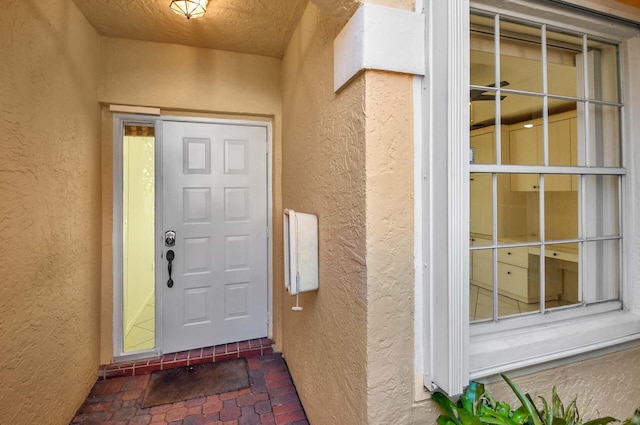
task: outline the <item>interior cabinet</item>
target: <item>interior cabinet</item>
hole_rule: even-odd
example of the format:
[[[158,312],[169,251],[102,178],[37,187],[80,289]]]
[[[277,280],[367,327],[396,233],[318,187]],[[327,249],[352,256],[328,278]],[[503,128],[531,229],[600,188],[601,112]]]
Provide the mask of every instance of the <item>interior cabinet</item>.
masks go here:
[[[495,126],[489,126],[471,132],[470,137],[470,145],[474,152],[474,163],[483,164],[496,164],[495,149]]]
[[[509,147],[510,154],[508,163],[515,165],[538,165],[542,164],[541,159],[543,155],[542,150],[542,144],[540,141],[542,137],[542,130],[538,125],[531,128],[526,128],[522,127],[509,132]],[[511,191],[535,191],[539,190],[539,182],[538,175],[534,174],[511,174]]]
[[[493,286],[493,270],[492,249],[487,249],[485,250],[475,250],[471,251],[470,279],[473,284],[491,290]],[[482,246],[491,245],[492,240],[473,236],[471,240],[470,246]]]
[[[514,248],[501,248],[497,250],[497,267],[498,289],[499,294],[524,303],[535,303],[540,301],[539,274],[539,248],[516,247]],[[491,249],[471,251],[471,283],[482,288],[493,291],[493,252]],[[548,267],[546,273],[546,281],[545,296],[546,300],[558,299],[562,291],[562,277],[558,273],[558,268]],[[473,236],[471,240],[471,246],[484,246],[490,244],[491,240]],[[555,259],[554,254],[559,255],[556,251],[550,251],[546,255]]]
[[[566,166],[577,165],[577,120],[574,112],[550,116],[548,124],[548,153],[550,166]],[[544,153],[543,149],[544,132],[542,120],[536,120],[532,128],[525,128],[521,123],[512,125],[509,134],[509,144],[510,150],[509,163],[516,165],[544,165]],[[568,191],[577,190],[577,177],[568,175],[545,175],[545,191]],[[511,179],[511,191],[539,191],[539,180],[537,174],[512,174]]]

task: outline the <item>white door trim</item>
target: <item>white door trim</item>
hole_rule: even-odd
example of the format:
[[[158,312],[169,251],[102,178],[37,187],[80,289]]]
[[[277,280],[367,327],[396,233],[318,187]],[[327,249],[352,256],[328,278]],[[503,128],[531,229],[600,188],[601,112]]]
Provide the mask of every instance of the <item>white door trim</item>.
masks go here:
[[[114,361],[126,361],[163,354],[162,329],[162,304],[159,298],[162,289],[161,274],[161,267],[156,267],[155,285],[156,307],[156,345],[154,349],[124,354],[123,345],[123,282],[122,239],[123,231],[122,227],[123,159],[122,152],[123,130],[125,122],[155,126],[155,164],[162,164],[162,122],[168,121],[262,127],[266,129],[267,137],[267,154],[265,160],[267,164],[267,236],[268,240],[267,259],[268,274],[267,293],[268,337],[273,336],[273,201],[272,197],[273,171],[272,160],[273,138],[272,132],[273,124],[269,121],[261,121],[171,116],[159,116],[120,114],[113,114],[113,225],[112,229],[113,259],[113,349]],[[155,166],[156,185],[155,192],[156,223],[162,223],[162,166]],[[156,252],[158,256],[163,252],[162,247],[163,229],[159,226],[155,226]]]

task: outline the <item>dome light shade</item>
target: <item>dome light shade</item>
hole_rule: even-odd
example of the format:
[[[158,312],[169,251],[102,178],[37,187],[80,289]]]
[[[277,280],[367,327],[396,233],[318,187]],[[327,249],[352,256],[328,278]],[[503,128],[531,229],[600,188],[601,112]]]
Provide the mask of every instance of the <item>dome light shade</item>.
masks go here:
[[[201,18],[205,13],[208,0],[172,0],[170,6],[171,9],[177,14],[185,16],[187,19],[196,18]]]

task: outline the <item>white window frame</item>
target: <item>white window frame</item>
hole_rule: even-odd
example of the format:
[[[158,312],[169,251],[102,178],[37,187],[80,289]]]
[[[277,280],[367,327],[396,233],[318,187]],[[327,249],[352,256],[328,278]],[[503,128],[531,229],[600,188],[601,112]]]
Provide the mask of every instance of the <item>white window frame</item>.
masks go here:
[[[640,221],[633,217],[640,217],[640,142],[640,123],[634,117],[640,113],[640,76],[634,73],[632,63],[640,63],[640,30],[624,23],[615,23],[581,10],[557,6],[541,0],[450,0],[427,2],[425,10],[427,75],[423,83],[422,116],[423,141],[422,158],[422,205],[422,249],[424,316],[422,324],[424,383],[428,389],[439,388],[452,395],[459,394],[471,379],[487,378],[497,373],[522,371],[532,367],[543,367],[625,347],[640,342],[640,288],[636,278],[640,273]],[[469,87],[469,16],[471,7],[518,19],[533,20],[545,24],[620,42],[620,82],[622,89],[621,129],[623,166],[627,172],[621,188],[622,208],[621,234],[623,242],[620,300],[579,309],[554,311],[544,315],[518,317],[497,323],[469,325],[469,125],[468,91]]]

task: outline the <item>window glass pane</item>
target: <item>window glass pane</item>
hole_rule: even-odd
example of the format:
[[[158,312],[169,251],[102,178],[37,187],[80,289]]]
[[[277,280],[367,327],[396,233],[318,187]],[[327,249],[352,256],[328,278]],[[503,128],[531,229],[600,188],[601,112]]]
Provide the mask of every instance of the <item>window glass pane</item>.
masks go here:
[[[542,301],[545,309],[618,298],[620,258],[619,176],[581,176],[575,172],[563,174],[527,174],[527,166],[576,167],[621,167],[620,106],[605,105],[606,102],[619,102],[618,47],[578,34],[567,34],[564,29],[547,27],[543,46],[543,26],[500,17],[499,30],[496,35],[494,16],[471,16],[470,55],[471,59],[470,118],[470,163],[495,165],[482,168],[492,172],[470,173],[470,246],[484,248],[470,252],[471,287],[470,316],[471,321],[492,320],[494,306],[499,318],[540,311]],[[520,243],[542,243],[540,222],[544,225],[545,246],[512,247]],[[616,239],[602,241],[589,241],[584,239],[611,237]],[[544,189],[544,207],[541,211],[540,188]],[[493,192],[492,175],[497,179],[497,192]],[[496,62],[496,36],[499,42],[499,57]],[[490,248],[495,237],[499,248]],[[541,284],[544,284],[544,297],[541,301]],[[572,243],[559,243],[567,240],[580,240]],[[505,169],[502,165],[522,166]],[[541,277],[541,264],[546,272]],[[546,72],[546,88],[542,83]]]
[[[545,308],[553,308],[579,303],[579,296],[578,277],[579,265],[578,244],[575,243],[571,244],[565,244],[547,245],[545,251]]]
[[[493,259],[492,249],[485,249],[481,250],[472,250],[470,256],[470,275],[471,279],[470,286],[470,317],[472,321],[484,320],[493,318]]]
[[[576,36],[564,34],[553,30],[547,30],[547,65],[548,93],[552,95],[575,97],[583,91],[582,87],[578,88],[582,81],[578,81],[577,72],[582,66],[582,38]]]
[[[619,240],[606,240],[602,241],[593,241],[584,243],[585,255],[585,273],[583,277],[583,298],[586,303],[617,299],[619,295],[619,260]]]
[[[470,145],[471,149],[470,158],[470,163],[485,164],[495,164],[496,160],[495,145],[496,147],[495,124],[495,101],[491,100],[480,100],[470,101]],[[493,98],[494,94],[481,94],[481,96],[487,96]],[[471,95],[474,96],[473,89]]]
[[[485,173],[472,173],[470,177],[470,230],[472,241],[474,245],[491,244],[493,232],[493,222],[492,207],[493,203],[492,180],[492,175]]]
[[[575,239],[579,236],[578,224],[579,220],[578,194],[578,190],[571,190],[573,180],[577,180],[578,176],[566,175],[545,175],[545,239],[548,241],[556,240]]]
[[[495,50],[494,27],[494,18],[490,17],[471,15],[470,22],[471,33],[470,34],[470,84],[481,86],[493,86],[495,82]]]
[[[588,89],[588,98],[593,99],[615,102],[619,101],[618,88],[618,68],[617,47],[613,45],[600,42],[592,39],[588,39],[587,58],[587,67],[588,81],[587,85]],[[578,81],[584,81],[583,73],[581,69],[578,72]],[[583,91],[580,93],[583,98]]]
[[[584,102],[576,102],[576,117],[571,119],[572,138],[571,143],[571,152],[572,166],[586,166],[586,125],[585,112],[586,110]],[[575,136],[573,133],[575,130]]]
[[[553,99],[549,99],[549,107],[550,115],[548,121],[548,157],[549,165],[554,166],[577,166],[578,145],[577,142],[578,138],[576,110],[577,107],[575,102],[560,101],[552,102]],[[552,113],[552,106],[563,109],[563,113],[559,111]]]
[[[498,229],[498,243],[528,242],[539,240],[539,188],[539,174],[498,174],[498,209],[497,213]]]
[[[502,149],[502,164],[525,165],[543,165],[544,160],[542,143],[543,139],[542,115],[543,101],[542,97],[506,94],[501,103],[501,120],[503,128]]]
[[[605,105],[591,103],[588,108],[589,118],[587,145],[587,150],[588,166],[605,167],[617,167],[621,166],[620,150],[619,115],[619,108]]]
[[[521,310],[520,305],[537,301],[532,298],[532,292],[531,288],[539,288],[538,282],[529,283],[529,247],[513,247],[498,249],[498,309],[499,317],[509,316],[533,310],[527,308]]]
[[[154,270],[155,260],[154,232],[155,214],[154,189],[155,185],[154,162],[154,150],[155,143],[153,127],[135,126],[126,126],[123,142],[123,286],[123,318],[124,352],[129,352],[152,349],[155,345],[155,305],[154,290],[155,274]]]
[[[511,89],[541,93],[543,88],[542,81],[542,56],[541,33],[540,28],[504,21],[500,21],[500,72],[501,86]]]
[[[475,147],[475,155],[472,162],[479,163],[492,164],[496,164],[495,147],[495,93],[490,91],[485,92],[479,89],[471,89],[470,94],[469,110],[470,116],[470,142],[472,147]]]
[[[470,53],[470,81],[472,85],[486,87],[482,89],[476,88],[470,88],[470,117],[471,145],[475,154],[473,162],[484,164],[496,164],[495,145],[495,100],[495,75],[495,54],[494,21],[493,17],[471,15]]]
[[[586,186],[585,211],[585,217],[584,222],[585,234],[586,238],[593,237],[617,236],[620,234],[619,225],[619,207],[618,176],[608,176],[599,175],[595,176],[584,176],[583,181]]]

